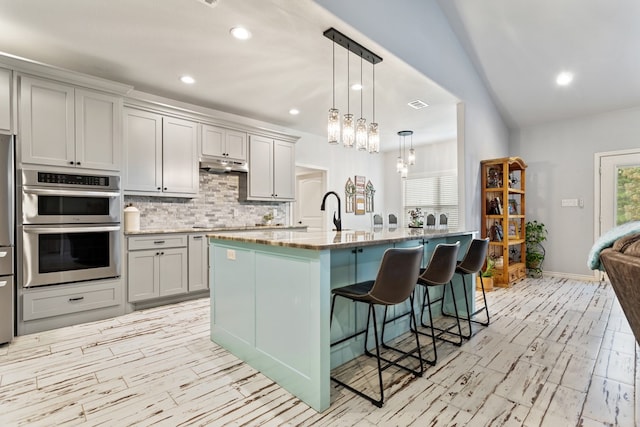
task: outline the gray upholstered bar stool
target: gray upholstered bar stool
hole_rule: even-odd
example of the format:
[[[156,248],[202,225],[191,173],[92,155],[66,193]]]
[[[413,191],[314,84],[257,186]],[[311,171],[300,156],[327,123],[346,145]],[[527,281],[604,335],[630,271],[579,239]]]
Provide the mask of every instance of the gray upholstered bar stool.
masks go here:
[[[490,319],[484,286],[482,277],[480,273],[485,261],[487,255],[489,244],[489,238],[484,239],[473,239],[463,259],[457,265],[455,272],[462,276],[463,284],[465,291],[465,300],[467,316],[463,319],[468,322],[469,331],[469,335],[463,335],[464,338],[470,338],[472,334],[471,322],[486,326],[490,324]],[[468,299],[466,291],[466,283],[465,276],[469,274],[479,274],[484,306],[471,313]],[[471,318],[483,311],[485,311],[486,317],[486,322],[475,320]],[[443,307],[443,314],[447,316],[455,317],[459,318],[459,314],[449,314],[445,312]]]
[[[411,314],[415,326],[416,319],[413,307],[413,295],[422,260],[423,246],[412,248],[390,248],[385,251],[375,280],[361,282],[332,290],[333,295],[330,314],[332,323],[336,297],[340,296],[354,301],[368,304],[367,324],[365,331],[359,331],[330,345],[334,346],[363,333],[365,334],[364,349],[365,355],[377,358],[378,377],[380,392],[380,399],[376,399],[332,376],[331,380],[364,398],[368,400],[378,407],[382,407],[384,399],[382,371],[391,366],[395,366],[405,370],[416,376],[422,376],[424,370],[418,334],[414,332],[416,343],[416,348],[406,352],[389,346],[385,346],[401,355],[393,360],[385,358],[380,355],[380,350],[375,309],[375,305],[389,306],[399,304],[410,298]],[[399,362],[417,353],[420,366],[418,370],[399,364]],[[371,353],[367,348],[370,323],[374,323],[375,355]],[[387,364],[382,367],[382,360]]]
[[[423,327],[430,329],[431,334],[416,330],[420,334],[431,337],[433,346],[434,356],[432,360],[425,359],[426,362],[434,366],[437,361],[437,357],[436,338],[460,346],[462,343],[462,333],[459,318],[456,318],[458,333],[449,332],[451,328],[444,329],[433,326],[433,316],[431,305],[440,301],[444,302],[447,284],[450,286],[454,305],[454,310],[458,312],[453,286],[451,280],[454,274],[457,263],[457,259],[460,243],[456,242],[455,244],[438,244],[435,249],[429,262],[426,268],[421,270],[418,280],[418,284],[425,287],[420,319]],[[444,285],[443,295],[439,298],[432,300],[428,289]],[[460,337],[459,342],[453,341],[442,336],[445,334],[451,334]],[[426,307],[429,313],[429,326],[424,322],[424,313]],[[440,333],[438,335],[434,334],[436,330]]]

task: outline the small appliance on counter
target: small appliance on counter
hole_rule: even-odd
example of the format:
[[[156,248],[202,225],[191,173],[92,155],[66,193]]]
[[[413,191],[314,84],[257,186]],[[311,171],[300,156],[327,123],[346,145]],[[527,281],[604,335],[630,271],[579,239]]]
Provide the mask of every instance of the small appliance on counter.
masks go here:
[[[0,135],[0,344],[9,342],[13,339],[14,324],[13,297],[14,281],[14,230],[15,226],[14,209],[14,158],[13,137],[9,135]]]
[[[140,211],[131,204],[129,204],[124,210],[124,229],[125,233],[139,231],[140,229]]]

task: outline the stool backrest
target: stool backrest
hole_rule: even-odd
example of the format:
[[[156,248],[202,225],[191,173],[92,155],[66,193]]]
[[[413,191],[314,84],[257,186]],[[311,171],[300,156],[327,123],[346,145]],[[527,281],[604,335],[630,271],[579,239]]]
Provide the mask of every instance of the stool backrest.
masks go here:
[[[480,272],[484,264],[487,255],[489,243],[489,239],[473,239],[462,261],[458,265],[458,269],[470,274]]]
[[[428,214],[426,218],[426,226],[429,227],[435,227],[436,223],[436,219],[434,214]]]
[[[412,293],[416,285],[419,274],[423,253],[423,245],[413,248],[390,248],[385,251],[377,275],[376,279],[369,293],[370,297],[380,304],[391,305],[398,304],[406,300]]]
[[[389,217],[389,225],[397,225],[397,219],[396,215],[392,214],[389,214],[388,219]]]
[[[434,285],[441,285],[445,284],[451,280],[455,272],[457,264],[457,257],[460,245],[460,241],[453,244],[438,244],[434,251],[427,267],[423,273],[420,276],[421,281],[427,282]]]
[[[374,214],[373,217],[373,221],[374,225],[383,225],[383,219],[381,215],[379,214]]]

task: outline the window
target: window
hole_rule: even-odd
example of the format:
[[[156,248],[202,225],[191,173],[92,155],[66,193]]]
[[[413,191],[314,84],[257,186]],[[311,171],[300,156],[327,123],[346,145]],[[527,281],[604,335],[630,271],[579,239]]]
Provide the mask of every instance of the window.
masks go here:
[[[457,229],[459,225],[458,200],[457,171],[442,171],[432,174],[421,174],[407,177],[404,181],[404,214],[407,219],[407,211],[420,207],[425,216],[429,214],[434,214],[437,219],[442,212],[448,216],[448,228]]]

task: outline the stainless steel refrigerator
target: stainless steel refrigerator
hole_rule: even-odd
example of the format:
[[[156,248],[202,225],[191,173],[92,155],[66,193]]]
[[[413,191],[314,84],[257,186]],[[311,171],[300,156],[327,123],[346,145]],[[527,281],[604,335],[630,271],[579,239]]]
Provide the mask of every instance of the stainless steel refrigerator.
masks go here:
[[[14,326],[14,295],[14,260],[15,224],[14,209],[15,203],[14,166],[14,146],[13,137],[8,135],[0,135],[0,344],[12,341]]]

